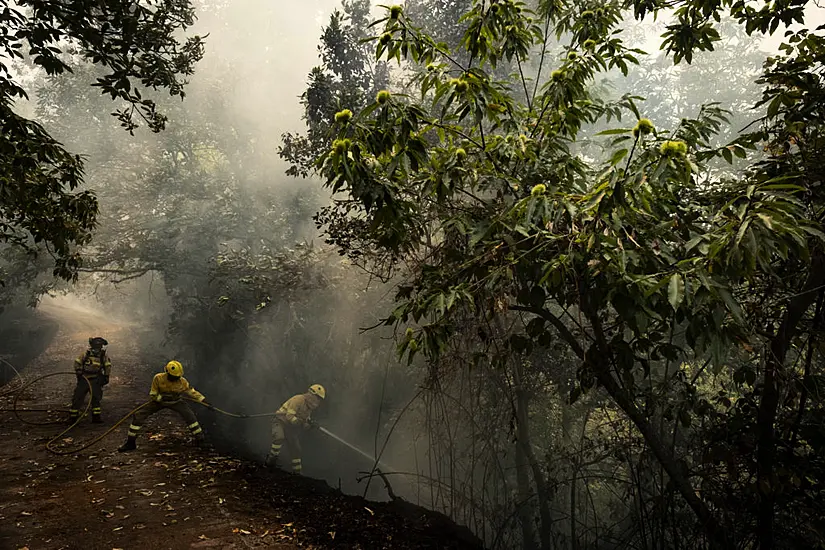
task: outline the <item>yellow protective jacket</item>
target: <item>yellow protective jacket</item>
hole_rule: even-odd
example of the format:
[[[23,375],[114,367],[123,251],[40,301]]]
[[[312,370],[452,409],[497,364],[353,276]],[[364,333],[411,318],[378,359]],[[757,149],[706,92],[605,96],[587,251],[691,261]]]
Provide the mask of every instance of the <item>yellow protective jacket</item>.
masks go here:
[[[149,394],[152,399],[157,399],[157,395],[161,397],[162,402],[171,403],[179,401],[183,395],[188,397],[197,401],[204,401],[205,397],[200,393],[190,386],[189,382],[183,377],[173,381],[169,379],[166,373],[159,373],[154,376]]]
[[[87,352],[78,356],[74,361],[74,369],[77,374],[81,374],[88,378],[95,378],[99,375],[106,376],[110,376],[111,366],[111,362],[106,354],[101,357],[92,355],[89,350]]]
[[[309,403],[309,394],[298,394],[287,400],[278,410],[275,414],[276,418],[287,424],[298,426],[306,426],[310,419],[313,409]]]

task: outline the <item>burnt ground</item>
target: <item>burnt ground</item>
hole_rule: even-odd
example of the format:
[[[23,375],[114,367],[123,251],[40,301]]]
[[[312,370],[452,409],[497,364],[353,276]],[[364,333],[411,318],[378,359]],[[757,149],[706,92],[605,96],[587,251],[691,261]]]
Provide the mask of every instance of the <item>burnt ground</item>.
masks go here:
[[[64,428],[58,424],[34,426],[20,423],[9,411],[0,410],[0,549],[111,549],[268,548],[286,550],[302,548],[393,549],[422,548],[481,549],[470,533],[441,516],[406,503],[377,503],[340,493],[320,481],[281,472],[271,472],[258,465],[218,451],[191,447],[183,422],[169,412],[153,416],[145,426],[135,452],[119,454],[116,450],[125,438],[126,424],[92,448],[62,456],[47,452],[44,444]],[[72,312],[60,319],[59,327],[42,317],[40,330],[28,329],[27,346],[12,350],[10,340],[0,340],[0,357],[26,365],[24,375],[27,380],[52,372],[69,371],[74,356],[82,352],[91,332],[104,332],[109,341],[114,373],[104,395],[104,425],[93,425],[86,418],[58,444],[61,449],[72,450],[100,434],[144,400],[147,366],[139,364],[139,350],[128,347],[139,327],[100,321],[95,315]],[[74,377],[55,375],[22,394],[18,406],[28,408],[68,408]],[[34,421],[61,420],[67,413],[24,413],[25,418]],[[0,409],[9,408],[10,397],[0,398]],[[50,317],[61,316],[51,305]]]

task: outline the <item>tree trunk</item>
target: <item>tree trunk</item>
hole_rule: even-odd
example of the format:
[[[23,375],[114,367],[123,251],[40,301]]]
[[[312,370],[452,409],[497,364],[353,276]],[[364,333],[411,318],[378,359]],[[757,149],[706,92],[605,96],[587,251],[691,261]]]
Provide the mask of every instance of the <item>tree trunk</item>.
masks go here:
[[[532,501],[532,492],[530,487],[528,459],[521,442],[517,440],[516,445],[516,475],[518,490],[518,496],[519,516],[521,527],[524,550],[537,550],[534,523],[534,519]]]
[[[529,423],[529,397],[524,388],[523,374],[523,364],[520,360],[516,360],[514,368],[515,380],[516,412],[518,445],[522,447],[525,456],[531,468],[539,502],[540,526],[539,534],[542,550],[551,550],[551,533],[552,519],[549,509],[549,500],[546,489],[546,481],[531,446]]]
[[[797,441],[799,429],[803,419],[806,406],[811,379],[811,371],[814,348],[814,338],[817,337],[822,323],[823,302],[825,299],[825,291],[821,290],[818,297],[814,316],[814,320],[811,332],[808,337],[808,346],[803,374],[802,389],[796,419],[792,428],[790,438],[791,442],[791,446],[795,446]]]
[[[591,365],[599,382],[640,431],[645,441],[681,495],[697,516],[713,547],[721,549],[730,548],[727,535],[721,528],[716,518],[701,498],[697,495],[688,478],[688,473],[683,465],[679,463],[659,436],[659,432],[649,421],[636,404],[633,396],[618,384],[612,373],[613,355],[604,334],[600,320],[595,312],[584,311],[593,329],[597,347],[601,356],[602,361],[591,361],[589,357],[584,358]]]
[[[785,360],[802,317],[814,302],[817,296],[817,290],[825,284],[825,262],[820,254],[812,258],[811,268],[803,290],[791,298],[780,326],[770,342],[769,353],[766,359],[762,390],[757,417],[757,485],[760,497],[757,515],[757,538],[759,550],[772,550],[774,546],[774,519],[776,500],[773,484],[776,447],[775,423],[780,392],[779,381],[785,366]]]
[[[591,365],[600,383],[614,401],[625,413],[639,430],[646,442],[680,494],[697,516],[714,548],[726,549],[730,547],[727,543],[727,536],[710,510],[695,492],[688,479],[687,474],[661,439],[658,432],[638,408],[632,396],[619,385],[613,376],[611,369],[612,358],[611,349],[605,338],[597,315],[592,312],[585,312],[593,328],[601,361],[592,360],[563,323],[546,309],[512,305],[511,309],[531,312],[543,317],[555,327],[559,334],[576,354],[584,361]]]
[[[579,547],[577,537],[577,531],[576,527],[577,515],[576,508],[577,504],[576,500],[577,480],[578,470],[574,468],[573,470],[572,477],[570,484],[569,499],[570,519],[569,523],[570,535],[570,546],[572,550],[578,550]]]
[[[576,496],[579,455],[577,453],[577,459],[575,464],[570,468],[571,478],[569,491],[560,493],[561,501],[559,504],[561,508],[570,510],[570,520],[562,525],[563,534],[568,538],[570,550],[578,550],[576,526]],[[562,442],[563,448],[569,452],[573,447],[573,439],[571,434],[573,422],[572,406],[564,406],[561,411],[561,420]],[[567,396],[572,388],[567,388]]]
[[[717,520],[706,505],[695,492],[687,477],[687,473],[671,453],[659,436],[658,432],[644,416],[630,397],[616,382],[611,373],[602,371],[596,373],[601,384],[640,431],[647,444],[679,492],[697,516],[712,544],[720,549],[729,548],[726,535],[721,529]]]

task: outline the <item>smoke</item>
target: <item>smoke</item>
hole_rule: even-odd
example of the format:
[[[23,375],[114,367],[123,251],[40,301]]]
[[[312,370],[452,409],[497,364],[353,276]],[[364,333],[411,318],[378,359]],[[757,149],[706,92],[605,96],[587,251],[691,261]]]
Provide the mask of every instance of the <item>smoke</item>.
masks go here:
[[[320,383],[327,389],[327,397],[313,417],[337,436],[375,456],[380,452],[398,414],[416,392],[416,374],[397,363],[390,331],[381,328],[363,333],[362,328],[376,323],[376,313],[390,310],[385,288],[375,285],[365,290],[367,281],[360,274],[336,267],[334,261],[318,268],[340,274],[329,288],[290,299],[277,299],[244,326],[217,332],[201,331],[189,323],[187,334],[169,334],[166,328],[177,316],[163,290],[163,285],[147,276],[97,292],[96,299],[133,320],[141,328],[155,327],[154,331],[141,330],[136,336],[143,370],[137,377],[148,385],[154,372],[160,372],[166,362],[174,358],[183,361],[186,378],[215,406],[236,414],[274,413],[289,397],[307,391],[310,384]],[[360,472],[369,471],[374,465],[363,456],[319,432],[308,432],[301,438],[305,472],[349,493],[362,494],[366,483],[357,481]],[[224,450],[261,462],[270,449],[272,418],[236,419],[195,407],[211,440]],[[381,459],[400,471],[416,471],[415,458],[409,452],[411,417],[407,416],[393,435]],[[409,479],[393,479],[395,493],[411,498]],[[382,483],[372,482],[368,495],[371,499],[387,499]],[[71,311],[83,306],[86,300],[77,300]],[[150,284],[154,307],[148,307]],[[210,338],[220,341],[211,346]]]
[[[264,0],[244,0],[236,2],[198,2],[198,22],[187,34],[208,34],[205,56],[191,78],[184,101],[154,96],[169,119],[166,131],[153,135],[144,128],[129,136],[108,113],[118,107],[87,85],[95,80],[97,68],[79,64],[73,74],[44,82],[25,109],[38,112],[43,125],[70,149],[87,157],[87,186],[97,191],[101,208],[100,227],[93,245],[86,252],[92,270],[104,267],[120,273],[83,273],[71,296],[45,300],[41,307],[62,323],[85,319],[81,331],[102,331],[90,320],[101,317],[134,324],[144,372],[138,377],[147,383],[172,357],[184,361],[187,378],[217,406],[230,411],[249,413],[274,412],[285,400],[316,382],[325,385],[329,394],[317,417],[329,430],[370,452],[380,448],[393,416],[414,394],[414,376],[396,363],[393,344],[387,331],[361,332],[390,308],[385,287],[369,283],[360,273],[333,260],[316,268],[331,284],[307,295],[273,296],[273,302],[251,320],[210,327],[211,296],[210,259],[224,246],[234,250],[253,245],[255,235],[274,234],[284,245],[319,238],[310,216],[327,200],[319,182],[293,179],[283,174],[286,166],[276,153],[283,132],[303,129],[301,97],[311,68],[319,63],[317,46],[321,30],[340,1],[292,2],[287,6]],[[358,471],[370,469],[369,461],[317,432],[304,438],[306,471],[354,493],[363,490],[354,480]],[[260,461],[270,444],[270,419],[237,421],[198,409],[213,437],[235,451]],[[250,223],[249,231],[225,240],[215,227],[243,208],[258,211],[262,204],[269,205],[266,214],[240,223]],[[388,447],[385,461],[412,470],[403,448]],[[177,179],[159,169],[174,165]],[[193,135],[200,141],[193,150],[187,149]],[[225,200],[227,213],[214,211]],[[202,188],[184,183],[202,179]],[[164,270],[151,269],[151,264],[163,263]]]
[[[153,375],[171,358],[183,361],[189,381],[214,405],[234,413],[273,413],[286,400],[316,382],[325,385],[328,397],[314,416],[331,432],[371,454],[378,454],[393,432],[380,460],[398,469],[450,481],[449,499],[465,490],[492,488],[493,513],[509,516],[512,451],[506,424],[511,415],[505,379],[447,379],[439,390],[469,410],[458,413],[455,403],[406,405],[417,395],[423,369],[398,364],[389,329],[362,331],[392,309],[389,286],[378,284],[332,257],[316,263],[309,274],[319,279],[311,289],[279,295],[254,315],[235,313],[234,294],[224,306],[216,304],[221,288],[210,276],[211,259],[220,249],[254,248],[262,235],[287,247],[300,240],[319,240],[311,215],[328,199],[319,182],[289,178],[277,153],[282,133],[303,129],[301,97],[310,69],[319,63],[317,46],[322,27],[340,0],[279,3],[268,0],[240,0],[220,3],[199,2],[199,20],[190,33],[208,34],[206,54],[187,88],[184,102],[166,98],[161,106],[171,117],[166,131],[157,136],[143,129],[132,138],[107,113],[115,108],[87,84],[95,79],[91,68],[77,69],[70,84],[52,83],[33,97],[51,101],[41,115],[47,128],[71,150],[87,155],[87,185],[100,193],[102,225],[89,255],[100,257],[98,263],[124,272],[113,277],[108,273],[83,274],[72,295],[42,300],[41,312],[63,325],[75,327],[81,347],[92,333],[104,333],[110,323],[141,327],[133,333],[143,371],[136,374],[142,399]],[[735,42],[698,56],[693,65],[674,68],[668,60],[643,56],[641,68],[632,68],[626,90],[649,97],[642,110],[660,127],[671,126],[684,116],[693,116],[706,94],[718,98],[710,82],[731,83],[723,70],[758,73],[764,52],[745,57],[741,42]],[[316,431],[302,438],[305,473],[353,494],[365,491],[358,472],[371,469],[370,460]],[[271,419],[233,419],[197,407],[209,437],[222,448],[260,462],[269,450]],[[47,345],[55,328],[39,331],[19,330],[17,344],[0,332],[0,356],[16,353],[14,363],[23,364]],[[641,49],[654,53],[660,45],[661,24],[644,23],[627,29]],[[396,494],[436,506],[439,497],[418,494],[407,476],[391,477]],[[757,87],[731,88],[729,105],[752,105]],[[737,50],[739,64],[724,66],[711,76],[701,74],[708,60],[738,58],[729,53]],[[661,93],[685,94],[694,102],[679,113]],[[549,425],[536,435],[537,446],[552,448],[556,436]],[[368,498],[387,498],[381,483],[372,481]],[[775,51],[783,37],[762,39],[761,49]],[[823,11],[810,5],[812,26],[824,20]],[[237,230],[229,239],[216,228],[234,225]],[[534,406],[550,419],[548,399]],[[458,495],[441,509],[462,507]],[[163,172],[158,159],[180,170]],[[131,258],[138,257],[151,268],[142,270]],[[200,140],[191,151],[192,135]],[[482,512],[482,522],[494,523]]]
[[[302,109],[297,100],[306,87],[306,78],[310,68],[318,62],[316,47],[321,30],[333,8],[340,3],[333,0],[317,0],[313,2],[290,2],[288,8],[282,4],[261,0],[243,0],[224,4],[220,7],[201,9],[194,31],[202,34],[209,33],[207,52],[192,80],[187,101],[208,103],[212,84],[223,75],[231,94],[231,101],[218,117],[247,130],[262,144],[268,144],[273,168],[282,174],[283,165],[274,153],[282,132],[301,127]]]

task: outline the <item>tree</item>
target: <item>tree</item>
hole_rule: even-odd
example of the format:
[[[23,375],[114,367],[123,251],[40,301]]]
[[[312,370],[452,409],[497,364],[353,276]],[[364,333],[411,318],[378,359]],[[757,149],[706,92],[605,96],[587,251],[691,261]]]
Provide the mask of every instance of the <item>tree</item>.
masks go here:
[[[784,454],[780,469],[776,451],[797,440],[806,457],[819,443],[778,437],[780,409],[808,418],[818,410],[805,399],[781,401],[799,379],[794,363],[823,282],[820,182],[822,169],[812,161],[820,155],[822,37],[806,30],[790,37],[785,56],[766,65],[763,129],[717,148],[709,140],[727,123],[726,113],[712,104],[670,129],[655,128],[631,96],[607,103],[592,96],[587,87],[598,72],[615,66],[625,73],[635,54],[612,31],[621,20],[619,6],[580,6],[564,2],[543,2],[537,15],[570,43],[549,80],[523,102],[516,99],[527,87],[522,74],[501,82],[489,76],[500,59],[525,59],[545,36],[521,4],[511,1],[474,4],[460,52],[468,62],[426,34],[397,7],[391,7],[376,47],[376,58],[395,59],[417,72],[421,98],[390,94],[338,119],[327,150],[318,156],[316,167],[338,199],[338,216],[322,219],[331,237],[345,253],[409,270],[395,297],[399,303],[386,324],[413,324],[400,343],[400,352],[411,357],[421,351],[432,364],[468,338],[467,320],[508,320],[525,313],[525,328],[485,363],[494,368],[560,339],[580,361],[578,394],[599,385],[628,417],[713,546],[725,548],[756,535],[761,549],[789,540],[802,547],[823,543],[816,533],[799,534],[790,522],[774,523],[777,512],[806,516],[795,505],[816,497],[823,470],[796,454]],[[721,501],[697,491],[693,481],[698,464],[676,455],[655,426],[667,414],[685,427],[718,413],[693,391],[685,392],[674,416],[671,403],[660,403],[651,386],[675,370],[684,378],[691,363],[705,363],[724,374],[744,348],[746,372],[762,372],[759,387],[745,394],[729,417],[746,416],[758,435],[755,447],[736,451],[757,472],[757,486],[742,487],[738,497],[756,512],[743,524],[728,523]],[[676,2],[675,20],[666,31],[662,47],[675,63],[692,61],[694,51],[712,50],[720,36],[714,23],[725,10],[750,34],[801,21],[806,2],[780,3],[756,10],[743,2],[725,3]],[[608,161],[590,164],[570,151],[585,126],[624,114],[635,115],[635,126],[606,130]],[[734,177],[701,176],[700,168],[713,158],[745,157],[761,147],[771,154]],[[785,475],[797,467],[816,480],[803,491],[787,491]],[[664,9],[660,3],[625,2],[639,19]]]
[[[331,14],[329,24],[324,28],[319,49],[322,64],[312,69],[309,75],[309,84],[301,99],[305,111],[303,117],[308,128],[306,136],[287,132],[282,138],[282,144],[279,148],[279,155],[290,163],[287,175],[307,177],[311,170],[315,150],[322,145],[335,119],[336,112],[344,106],[357,109],[366,104],[382,89],[388,85],[389,75],[386,64],[380,61],[373,63],[370,48],[363,43],[368,34],[370,4],[369,0],[347,0],[342,3],[343,11],[336,10]]]
[[[74,64],[72,74],[45,80],[37,89],[37,118],[69,147],[87,149],[87,184],[95,189],[103,206],[94,238],[83,248],[84,262],[72,291],[99,294],[107,308],[121,307],[126,315],[138,315],[144,325],[154,323],[156,340],[136,342],[147,364],[161,363],[165,352],[192,366],[193,381],[230,411],[266,411],[316,381],[329,385],[328,409],[334,412],[327,426],[364,446],[361,421],[377,426],[380,404],[393,406],[393,399],[381,401],[381,385],[394,386],[395,372],[386,378],[375,374],[392,358],[393,348],[374,333],[366,340],[359,337],[359,328],[375,317],[380,290],[363,292],[364,282],[353,275],[331,248],[301,242],[314,234],[311,216],[319,208],[324,191],[320,188],[294,185],[289,179],[265,168],[271,161],[271,144],[249,124],[230,115],[236,95],[237,69],[217,55],[210,56],[197,84],[210,91],[203,101],[158,101],[158,105],[174,122],[160,135],[142,133],[130,139],[107,117],[85,121],[84,114],[105,109],[107,100],[83,84],[97,77],[102,68],[83,63]],[[212,435],[231,440],[235,451],[259,453],[255,445],[269,437],[239,437],[238,425],[207,417]],[[362,458],[336,460],[314,465],[331,480],[365,467]],[[137,287],[153,291],[149,301],[142,292],[131,303],[123,297]],[[397,377],[407,379],[403,369]]]
[[[120,0],[99,5],[71,4],[50,0],[25,0],[9,7],[5,2],[0,17],[0,54],[5,60],[0,66],[0,124],[3,130],[0,140],[0,194],[0,241],[33,251],[42,244],[55,258],[54,274],[65,279],[74,279],[82,259],[74,249],[89,242],[98,211],[97,201],[91,191],[77,191],[83,182],[83,160],[68,151],[39,124],[19,114],[13,102],[29,97],[15,75],[14,62],[28,58],[34,66],[55,77],[70,72],[71,58],[80,58],[107,69],[92,85],[125,105],[114,114],[131,134],[141,118],[154,133],[164,129],[166,117],[156,109],[155,101],[144,97],[145,90],[167,90],[171,96],[184,96],[185,77],[192,75],[194,64],[203,56],[203,41],[197,36],[181,41],[176,36],[194,23],[194,10],[188,0],[165,0],[150,6],[131,0]]]

